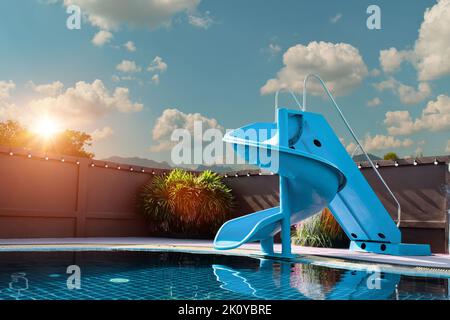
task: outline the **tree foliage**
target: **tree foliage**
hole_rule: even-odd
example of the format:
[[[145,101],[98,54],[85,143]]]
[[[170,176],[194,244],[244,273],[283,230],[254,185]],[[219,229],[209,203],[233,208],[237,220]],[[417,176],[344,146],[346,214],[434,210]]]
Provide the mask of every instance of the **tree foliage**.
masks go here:
[[[398,155],[394,152],[389,152],[387,153],[383,156],[384,161],[385,160],[394,160],[394,161],[399,159]]]
[[[80,157],[94,157],[93,153],[86,151],[86,147],[91,146],[92,142],[92,137],[88,134],[83,132],[72,130],[66,130],[56,133],[53,137],[46,139],[40,137],[29,130],[17,121],[9,120],[4,122],[0,122],[0,145],[23,148],[35,151],[41,151],[51,153],[61,154]]]

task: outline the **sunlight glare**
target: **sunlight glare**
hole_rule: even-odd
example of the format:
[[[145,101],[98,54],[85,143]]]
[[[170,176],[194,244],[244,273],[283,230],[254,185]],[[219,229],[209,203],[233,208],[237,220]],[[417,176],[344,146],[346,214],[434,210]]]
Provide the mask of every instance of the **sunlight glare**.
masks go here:
[[[48,117],[46,117],[39,119],[33,130],[36,134],[46,139],[48,139],[56,135],[60,130],[59,126],[58,125],[54,120]]]

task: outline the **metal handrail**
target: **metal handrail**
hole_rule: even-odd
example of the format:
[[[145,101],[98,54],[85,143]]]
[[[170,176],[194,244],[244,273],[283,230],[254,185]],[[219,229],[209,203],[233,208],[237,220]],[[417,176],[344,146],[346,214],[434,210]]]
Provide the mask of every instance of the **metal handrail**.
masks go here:
[[[398,215],[397,224],[398,228],[400,226],[401,218],[401,206],[398,200],[385,181],[374,164],[370,158],[362,145],[340,109],[324,82],[318,75],[314,74],[309,74],[304,78],[303,95],[303,102],[302,111],[306,111],[307,80],[311,77],[316,78],[321,84],[325,92],[332,102],[334,106],[337,110],[341,118],[350,132],[352,136],[355,140],[358,146],[364,154],[366,158],[369,162],[371,166],[391,196],[397,204],[397,217]]]
[[[296,96],[292,90],[288,89],[286,89],[291,95],[297,104],[299,108],[303,111],[305,111],[304,106],[303,108]],[[277,110],[279,105],[278,103],[278,99],[280,91],[280,89],[278,89],[275,93],[275,119],[276,117],[276,110]]]

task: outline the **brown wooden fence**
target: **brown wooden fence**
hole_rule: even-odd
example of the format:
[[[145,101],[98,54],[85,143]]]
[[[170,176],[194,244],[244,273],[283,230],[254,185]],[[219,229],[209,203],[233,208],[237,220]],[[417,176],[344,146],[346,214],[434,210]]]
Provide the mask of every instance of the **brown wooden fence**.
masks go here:
[[[54,156],[0,147],[0,238],[67,237],[95,237],[150,236],[144,219],[135,212],[135,197],[139,188],[155,174],[163,173],[168,170],[153,169],[88,159],[79,159],[71,157]],[[448,188],[449,184],[448,157],[438,158],[438,165],[434,164],[434,158],[421,158],[415,166],[412,160],[399,161],[398,166],[393,162],[379,161],[380,171],[399,198],[403,208],[402,229],[403,238],[406,242],[431,243],[434,252],[448,252]],[[231,187],[236,198],[236,206],[232,215],[237,216],[278,205],[278,177],[274,175],[261,175],[257,172],[228,173],[225,181]],[[361,170],[368,180],[394,219],[396,219],[396,209],[392,200],[367,165],[363,162]]]
[[[54,156],[48,156],[44,154],[29,153],[23,150],[13,150],[0,147],[0,238],[63,237],[148,236],[146,225],[141,216],[135,213],[135,196],[139,187],[151,178],[153,170],[142,171],[140,167],[110,163],[81,158]],[[161,173],[161,169],[154,173]]]

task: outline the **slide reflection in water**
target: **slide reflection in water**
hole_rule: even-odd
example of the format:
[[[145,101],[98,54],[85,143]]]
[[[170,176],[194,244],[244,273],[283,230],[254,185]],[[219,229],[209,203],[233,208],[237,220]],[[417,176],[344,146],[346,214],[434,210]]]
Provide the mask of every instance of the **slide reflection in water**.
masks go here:
[[[227,290],[257,299],[273,299],[275,298],[301,300],[305,299],[324,300],[348,300],[395,299],[396,288],[400,280],[400,275],[384,273],[380,273],[375,270],[363,271],[333,269],[306,264],[292,263],[261,258],[258,270],[250,269],[237,269],[224,265],[212,265],[213,271],[222,289]]]

